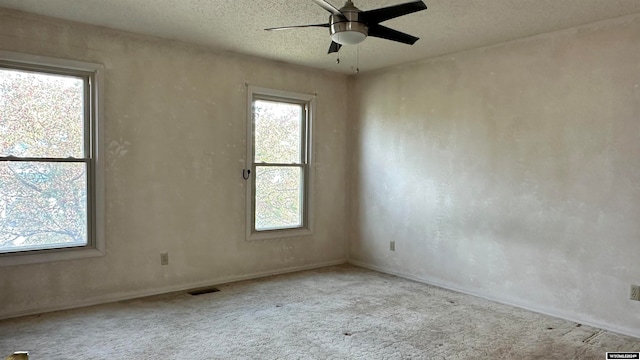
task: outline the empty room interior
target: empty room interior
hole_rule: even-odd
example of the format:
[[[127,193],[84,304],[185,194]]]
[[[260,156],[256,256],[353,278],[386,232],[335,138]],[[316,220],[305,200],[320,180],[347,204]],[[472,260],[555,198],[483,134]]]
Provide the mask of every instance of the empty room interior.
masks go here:
[[[0,358],[28,350],[30,359],[420,359],[549,358],[606,359],[606,353],[637,354],[640,350],[640,258],[640,2],[635,0],[423,0],[362,0],[351,2],[315,0],[142,0],[130,1],[0,0]]]

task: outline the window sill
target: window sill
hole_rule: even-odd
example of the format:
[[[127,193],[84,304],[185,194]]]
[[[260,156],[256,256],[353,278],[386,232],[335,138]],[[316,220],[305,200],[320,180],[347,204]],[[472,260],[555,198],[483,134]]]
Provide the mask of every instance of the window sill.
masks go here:
[[[99,249],[93,248],[89,248],[85,249],[65,249],[57,251],[30,253],[22,253],[24,254],[17,253],[7,254],[0,256],[0,267],[51,262],[87,258],[104,256],[106,254]]]
[[[309,229],[303,228],[298,228],[294,229],[274,230],[254,232],[247,234],[247,240],[249,241],[262,240],[277,239],[295,237],[299,237],[310,236],[314,233]]]

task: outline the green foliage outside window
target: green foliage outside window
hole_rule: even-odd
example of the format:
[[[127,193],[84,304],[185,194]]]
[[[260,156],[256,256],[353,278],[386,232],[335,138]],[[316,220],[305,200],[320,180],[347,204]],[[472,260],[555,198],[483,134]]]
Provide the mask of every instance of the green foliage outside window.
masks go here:
[[[87,166],[85,150],[84,95],[84,78],[17,70],[5,68],[0,70],[0,253],[60,246],[83,245],[87,243]]]
[[[305,110],[303,105],[271,101],[258,100],[253,102],[254,122],[254,147],[256,168],[255,181],[255,230],[263,230],[299,227],[303,225],[303,199],[304,181],[303,166],[305,154],[303,140]]]

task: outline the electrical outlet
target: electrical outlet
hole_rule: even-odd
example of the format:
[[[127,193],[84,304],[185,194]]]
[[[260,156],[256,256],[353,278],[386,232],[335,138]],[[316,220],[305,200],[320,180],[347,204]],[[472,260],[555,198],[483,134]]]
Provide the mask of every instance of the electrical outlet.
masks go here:
[[[168,265],[169,261],[169,256],[167,252],[165,252],[160,254],[160,259],[161,265]]]
[[[630,300],[640,301],[640,285],[631,285]]]
[[[395,241],[390,241],[390,251],[395,251]]]

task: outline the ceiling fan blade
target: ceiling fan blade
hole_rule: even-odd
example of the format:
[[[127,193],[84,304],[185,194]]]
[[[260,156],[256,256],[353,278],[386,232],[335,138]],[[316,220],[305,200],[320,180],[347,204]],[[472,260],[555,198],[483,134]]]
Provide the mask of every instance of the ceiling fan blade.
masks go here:
[[[341,15],[340,11],[334,6],[326,1],[324,0],[314,0],[315,3],[329,12],[334,15]]]
[[[377,24],[384,21],[419,11],[426,10],[427,8],[426,4],[422,1],[414,1],[412,2],[381,8],[363,12],[362,15],[364,19],[367,24]]]
[[[378,24],[373,26],[369,27],[368,35],[371,36],[399,42],[406,44],[412,45],[420,38],[395,30]]]
[[[299,25],[280,27],[278,27],[263,29],[268,31],[279,30],[284,30],[297,28],[316,27],[323,27],[328,28],[330,25],[327,23],[323,24],[319,24],[303,25]]]
[[[328,54],[334,53],[339,51],[342,45],[333,41],[332,42],[329,49]]]

